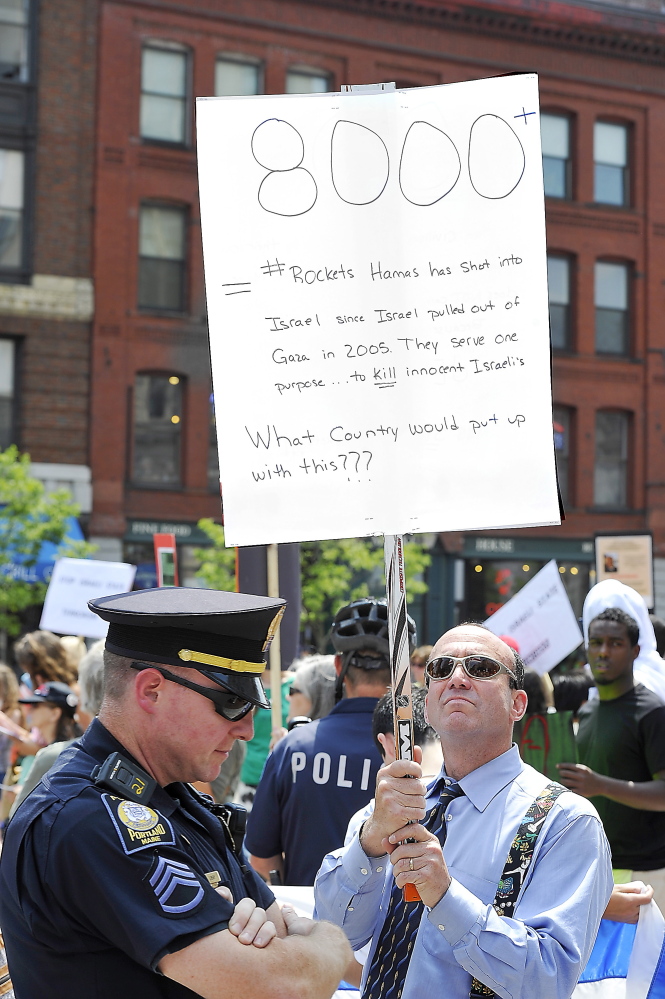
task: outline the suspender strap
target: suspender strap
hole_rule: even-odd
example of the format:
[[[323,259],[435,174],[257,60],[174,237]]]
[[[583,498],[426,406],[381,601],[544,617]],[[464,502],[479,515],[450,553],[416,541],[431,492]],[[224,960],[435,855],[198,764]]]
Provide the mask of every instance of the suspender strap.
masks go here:
[[[560,795],[568,789],[554,782],[547,785],[538,797],[532,803],[522,821],[510,848],[502,876],[499,882],[494,902],[494,907],[498,915],[512,917],[524,879],[532,860],[537,839],[550,810]],[[474,978],[470,989],[470,999],[488,999],[495,996],[494,991]]]

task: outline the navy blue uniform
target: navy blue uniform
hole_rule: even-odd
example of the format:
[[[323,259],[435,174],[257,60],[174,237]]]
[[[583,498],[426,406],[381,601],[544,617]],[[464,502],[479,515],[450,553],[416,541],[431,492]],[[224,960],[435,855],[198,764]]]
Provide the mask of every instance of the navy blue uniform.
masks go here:
[[[328,716],[295,729],[279,742],[267,760],[248,820],[245,845],[249,852],[259,857],[271,857],[284,853],[284,881],[290,885],[312,885],[325,854],[343,845],[349,819],[374,796],[376,776],[382,762],[372,737],[372,715],[378,699],[361,697],[343,699]]]
[[[136,804],[93,784],[91,771],[115,751],[134,762],[126,751],[96,719],[81,740],[64,751],[53,769],[21,805],[8,829],[0,860],[0,919],[17,999],[140,999],[192,997],[195,993],[155,972],[161,958],[227,926],[234,907],[215,891],[213,885],[228,885],[235,900],[249,896],[266,909],[275,900],[271,890],[252,872],[245,875],[227,844],[220,820],[196,799],[187,785],[178,783],[156,788],[146,805]]]

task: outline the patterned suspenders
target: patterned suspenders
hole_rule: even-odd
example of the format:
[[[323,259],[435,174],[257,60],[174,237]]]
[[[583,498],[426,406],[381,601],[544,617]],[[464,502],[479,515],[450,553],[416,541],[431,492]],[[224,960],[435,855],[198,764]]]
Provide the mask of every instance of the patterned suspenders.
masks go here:
[[[568,789],[556,783],[550,783],[532,803],[522,821],[510,848],[502,876],[499,882],[494,902],[494,907],[499,916],[512,916],[524,879],[533,857],[535,845],[548,813],[560,795]],[[470,989],[470,999],[488,999],[496,995],[493,990],[474,978]]]

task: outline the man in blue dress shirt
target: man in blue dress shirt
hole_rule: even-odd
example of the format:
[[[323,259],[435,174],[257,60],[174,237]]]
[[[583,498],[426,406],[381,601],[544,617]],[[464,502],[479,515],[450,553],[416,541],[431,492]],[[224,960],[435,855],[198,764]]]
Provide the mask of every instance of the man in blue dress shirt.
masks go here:
[[[397,761],[378,771],[375,809],[350,845],[327,856],[316,881],[317,915],[341,925],[355,950],[373,941],[365,973],[364,996],[393,995],[406,999],[430,999],[435,988],[448,999],[468,999],[474,977],[487,992],[508,999],[568,999],[587,960],[612,888],[609,847],[595,809],[574,793],[562,792],[540,825],[531,863],[513,872],[522,884],[512,916],[499,915],[493,904],[511,844],[529,808],[549,783],[547,778],[522,762],[512,739],[512,724],[523,716],[528,698],[522,689],[523,663],[504,642],[479,625],[463,625],[445,634],[436,645],[428,664],[427,718],[441,737],[444,759],[443,771],[429,788],[422,786],[419,762]],[[416,920],[417,933],[410,953],[384,983],[371,982],[375,954],[386,918],[394,880],[398,887],[415,884],[422,900]],[[443,818],[446,834],[434,835],[421,823],[448,784],[454,784],[459,795],[448,802]]]

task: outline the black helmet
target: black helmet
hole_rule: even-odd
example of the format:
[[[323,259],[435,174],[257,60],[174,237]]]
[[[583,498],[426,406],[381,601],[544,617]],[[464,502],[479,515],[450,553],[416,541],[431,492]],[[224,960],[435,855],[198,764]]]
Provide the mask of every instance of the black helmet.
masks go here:
[[[370,649],[389,655],[388,611],[386,601],[370,597],[365,597],[352,602],[339,610],[334,619],[331,631],[331,640],[336,652],[343,653],[363,649]],[[410,653],[416,646],[416,626],[412,618],[407,614],[407,623]]]

